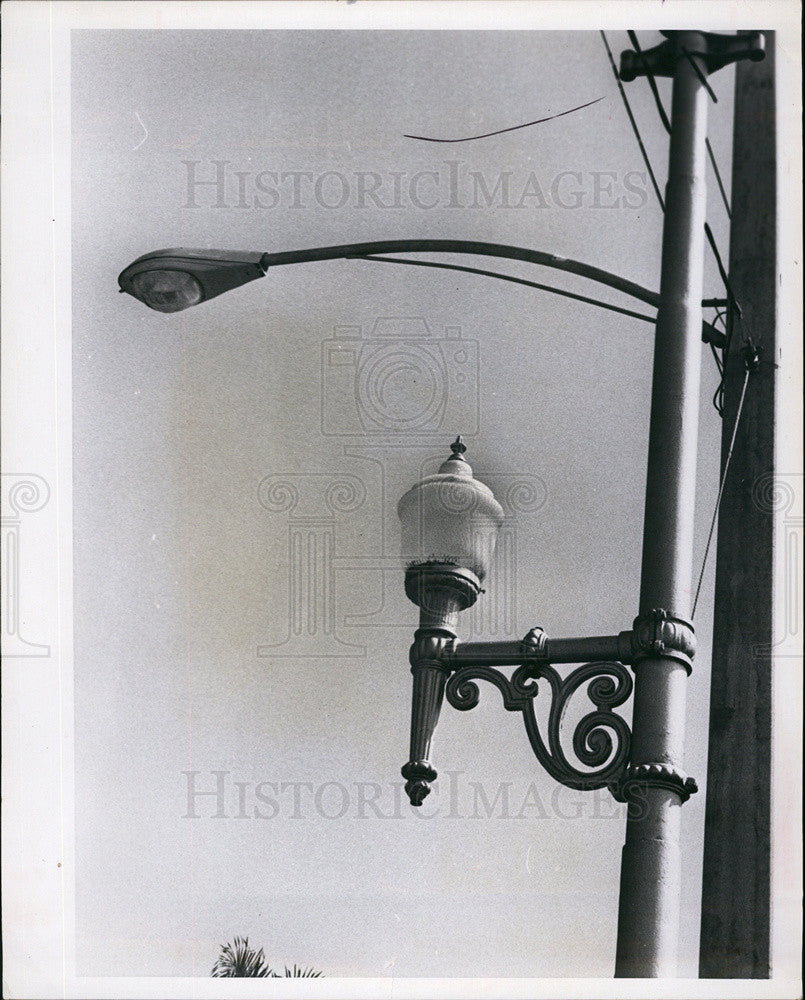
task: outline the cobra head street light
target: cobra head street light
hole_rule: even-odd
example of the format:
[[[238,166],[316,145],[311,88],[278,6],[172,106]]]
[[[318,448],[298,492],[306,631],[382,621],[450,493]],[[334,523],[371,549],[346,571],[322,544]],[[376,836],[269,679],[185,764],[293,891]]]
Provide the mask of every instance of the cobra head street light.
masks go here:
[[[267,267],[262,263],[266,255],[261,253],[215,250],[198,250],[178,248],[152,252],[139,257],[119,275],[120,291],[128,293],[156,311],[167,313],[174,313],[208,300],[265,275]]]

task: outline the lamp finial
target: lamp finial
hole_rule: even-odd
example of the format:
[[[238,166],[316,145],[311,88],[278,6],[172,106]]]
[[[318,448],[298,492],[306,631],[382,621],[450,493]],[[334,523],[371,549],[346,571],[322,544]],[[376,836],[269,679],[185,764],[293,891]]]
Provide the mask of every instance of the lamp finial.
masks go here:
[[[463,456],[467,449],[466,445],[464,444],[462,436],[458,435],[455,441],[450,445],[452,453],[451,460],[460,461],[466,461]]]

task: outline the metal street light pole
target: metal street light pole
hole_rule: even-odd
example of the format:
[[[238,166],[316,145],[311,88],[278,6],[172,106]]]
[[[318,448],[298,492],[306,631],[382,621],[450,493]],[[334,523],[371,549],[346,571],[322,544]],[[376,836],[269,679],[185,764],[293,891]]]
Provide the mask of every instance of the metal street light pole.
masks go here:
[[[621,76],[626,79],[649,66],[655,74],[673,75],[673,98],[659,305],[656,330],[639,612],[638,622],[654,622],[657,654],[636,663],[629,782],[632,786],[622,859],[616,973],[618,977],[675,977],[682,883],[680,851],[681,805],[696,787],[682,770],[685,723],[685,701],[690,662],[677,655],[681,646],[695,647],[690,619],[700,371],[701,304],[706,206],[706,166],[707,72],[745,55],[757,58],[757,39],[727,39],[698,32],[674,32],[666,43],[645,54],[641,65],[634,57],[622,64]]]
[[[674,77],[672,123],[659,307],[656,329],[639,616],[656,620],[659,629],[666,620],[692,637],[690,614],[700,371],[700,333],[694,329],[701,320],[706,193],[705,182],[705,143],[708,94],[692,64],[679,54]],[[617,977],[675,976],[681,888],[680,806],[687,797],[682,769],[688,665],[669,655],[659,655],[636,664],[632,732],[631,769],[643,768],[642,803],[631,803],[622,858],[616,973]],[[696,35],[683,34],[678,43],[695,49]]]

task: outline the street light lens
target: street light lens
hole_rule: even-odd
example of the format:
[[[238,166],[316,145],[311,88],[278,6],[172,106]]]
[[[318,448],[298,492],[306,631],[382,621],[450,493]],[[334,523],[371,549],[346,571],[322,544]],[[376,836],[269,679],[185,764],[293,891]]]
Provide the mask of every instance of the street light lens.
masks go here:
[[[166,313],[178,312],[202,301],[203,297],[202,287],[192,275],[184,271],[168,269],[142,271],[133,276],[131,282],[134,295],[152,309]]]

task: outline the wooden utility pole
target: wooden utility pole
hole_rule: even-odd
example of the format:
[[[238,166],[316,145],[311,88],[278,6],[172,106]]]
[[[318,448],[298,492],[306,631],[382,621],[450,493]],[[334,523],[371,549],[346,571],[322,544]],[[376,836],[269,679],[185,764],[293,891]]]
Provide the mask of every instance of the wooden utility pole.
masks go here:
[[[718,530],[700,952],[701,978],[765,978],[770,972],[770,835],[773,504],[768,502],[774,465],[774,427],[776,339],[776,144],[773,33],[766,34],[767,60],[759,63],[741,62],[737,65],[733,148],[732,213],[729,279],[744,317],[738,321],[726,365],[722,446],[722,469],[729,447],[746,370],[742,350],[748,337],[761,349],[760,366],[750,378],[720,507]]]

